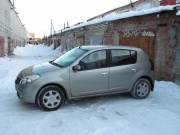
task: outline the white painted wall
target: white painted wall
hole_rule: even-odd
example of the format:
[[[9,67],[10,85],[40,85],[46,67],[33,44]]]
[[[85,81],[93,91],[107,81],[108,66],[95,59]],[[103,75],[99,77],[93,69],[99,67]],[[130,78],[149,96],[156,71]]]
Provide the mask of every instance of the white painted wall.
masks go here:
[[[17,41],[17,45],[19,46],[23,46],[27,43],[28,39],[26,28],[25,28],[16,12],[13,7],[10,1],[11,0],[0,0],[0,36],[4,37],[5,43],[5,54],[8,54],[8,36],[11,39],[15,39]]]

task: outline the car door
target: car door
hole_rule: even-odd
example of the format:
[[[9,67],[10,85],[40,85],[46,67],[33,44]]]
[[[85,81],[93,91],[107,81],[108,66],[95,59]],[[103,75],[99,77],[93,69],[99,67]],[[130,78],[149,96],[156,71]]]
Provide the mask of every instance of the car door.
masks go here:
[[[91,95],[104,93],[108,92],[108,83],[109,69],[107,66],[106,54],[106,50],[102,50],[94,52],[90,54],[89,54],[79,61],[79,64],[81,68],[79,71],[74,71],[72,68],[70,71],[70,83],[72,96],[86,96]]]
[[[136,63],[137,59],[137,52],[135,51],[130,50],[114,49],[115,50],[111,50],[111,63],[109,75],[109,91],[112,92],[122,90],[127,90],[129,87],[133,79],[137,73],[138,69],[138,64]]]

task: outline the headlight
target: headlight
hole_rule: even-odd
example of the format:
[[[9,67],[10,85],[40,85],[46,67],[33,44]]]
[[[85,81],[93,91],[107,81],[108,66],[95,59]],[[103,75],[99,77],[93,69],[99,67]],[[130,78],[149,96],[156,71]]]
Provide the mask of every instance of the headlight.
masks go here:
[[[20,82],[20,84],[26,84],[34,81],[38,79],[39,78],[41,77],[38,75],[32,75],[30,76],[24,77]]]

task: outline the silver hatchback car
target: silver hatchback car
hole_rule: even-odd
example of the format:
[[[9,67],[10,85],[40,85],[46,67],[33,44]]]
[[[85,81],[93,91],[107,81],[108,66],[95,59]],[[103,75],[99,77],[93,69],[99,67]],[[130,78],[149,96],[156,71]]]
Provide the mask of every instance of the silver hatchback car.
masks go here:
[[[145,99],[154,88],[154,76],[153,65],[148,56],[144,51],[138,48],[133,47],[117,46],[103,46],[95,45],[93,46],[83,46],[77,47],[69,51],[58,58],[52,61],[44,63],[29,67],[21,71],[17,77],[15,81],[15,86],[17,93],[18,98],[26,102],[32,103],[36,103],[43,109],[47,111],[53,111],[58,109],[67,100],[86,97],[104,95],[119,93],[130,92],[134,98],[141,99]]]

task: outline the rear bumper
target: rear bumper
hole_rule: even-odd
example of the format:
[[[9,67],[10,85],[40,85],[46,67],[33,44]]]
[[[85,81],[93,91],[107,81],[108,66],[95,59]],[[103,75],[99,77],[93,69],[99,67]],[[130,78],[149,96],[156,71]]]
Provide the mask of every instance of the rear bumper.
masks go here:
[[[151,82],[152,87],[151,90],[152,92],[154,90],[155,78],[155,74],[153,70],[150,74]]]

